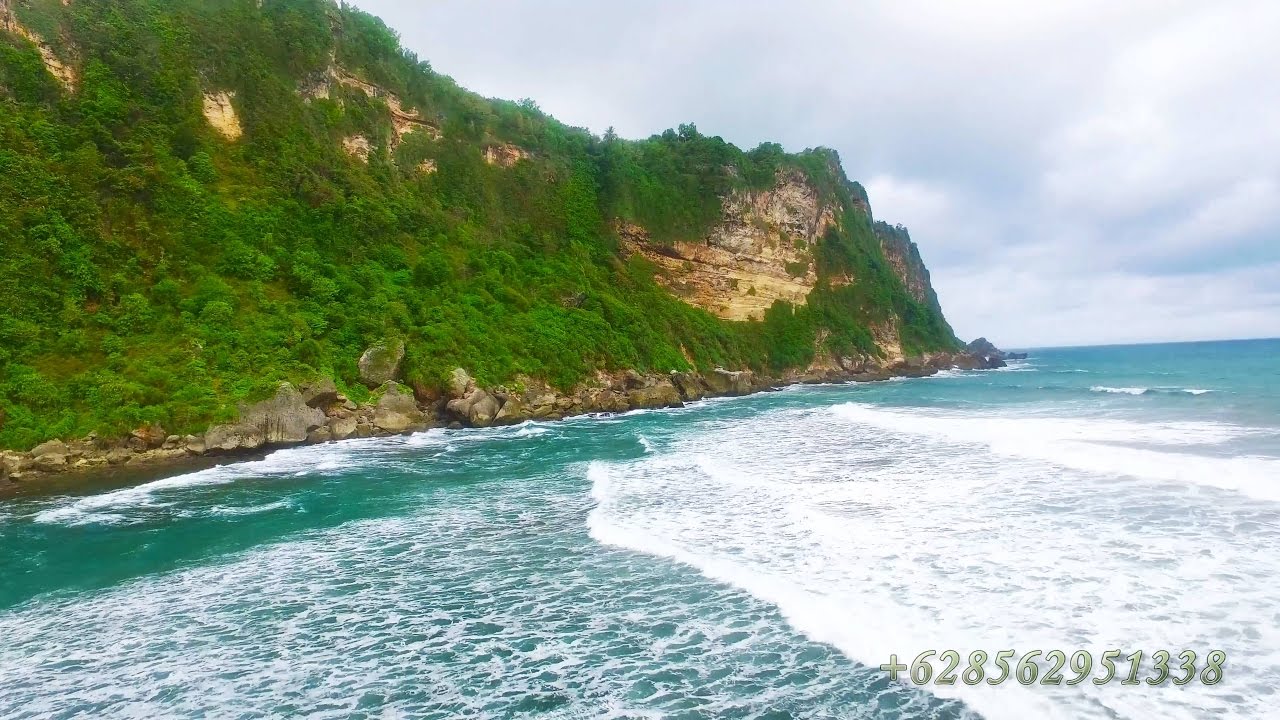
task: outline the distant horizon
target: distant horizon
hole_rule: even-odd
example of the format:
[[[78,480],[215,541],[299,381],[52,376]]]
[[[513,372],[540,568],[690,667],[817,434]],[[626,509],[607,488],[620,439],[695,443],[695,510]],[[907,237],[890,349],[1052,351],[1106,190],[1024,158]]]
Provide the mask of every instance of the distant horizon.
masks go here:
[[[1280,341],[1280,336],[1265,336],[1262,337],[1228,338],[1208,339],[1132,342],[1059,345],[1010,345],[1006,347],[994,341],[991,342],[1000,350],[1017,352],[1041,350],[1077,349],[1115,347],[1133,347],[1167,345],[1183,345],[1238,342],[1253,342]]]

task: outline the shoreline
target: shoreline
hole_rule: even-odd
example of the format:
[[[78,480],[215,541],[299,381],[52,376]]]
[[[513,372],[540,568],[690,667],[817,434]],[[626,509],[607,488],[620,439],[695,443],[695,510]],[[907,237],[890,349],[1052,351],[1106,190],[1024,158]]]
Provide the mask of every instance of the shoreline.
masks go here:
[[[126,438],[103,442],[93,436],[79,441],[49,441],[26,453],[0,451],[0,503],[15,498],[77,492],[97,486],[114,490],[172,476],[177,471],[193,471],[261,459],[275,450],[358,438],[402,436],[435,428],[463,429],[514,425],[531,420],[552,421],[592,414],[619,414],[635,410],[684,407],[685,403],[716,397],[740,397],[807,384],[883,382],[898,378],[923,378],[945,370],[989,370],[1004,366],[1003,360],[958,351],[911,358],[884,367],[861,364],[851,368],[833,366],[770,377],[749,371],[673,372],[666,376],[628,371],[598,375],[595,383],[563,393],[533,381],[521,389],[479,388],[463,369],[455,370],[449,386],[440,395],[388,381],[378,388],[377,396],[364,406],[351,403],[327,381],[297,389],[283,382],[275,398],[241,408],[240,422],[212,426],[202,435],[181,437],[136,431]]]

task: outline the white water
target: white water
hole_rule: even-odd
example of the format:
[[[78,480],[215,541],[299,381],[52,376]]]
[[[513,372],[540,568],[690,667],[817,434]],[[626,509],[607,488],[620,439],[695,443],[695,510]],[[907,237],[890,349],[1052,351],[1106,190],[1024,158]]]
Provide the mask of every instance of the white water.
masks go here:
[[[678,561],[776,605],[794,628],[874,668],[894,654],[908,663],[922,650],[986,650],[1091,650],[1097,664],[1103,650],[1145,651],[1142,678],[1152,676],[1152,651],[1194,649],[1202,660],[1214,648],[1227,652],[1225,680],[1217,685],[1159,686],[1084,683],[1075,687],[928,685],[936,695],[956,695],[989,718],[1256,718],[1276,715],[1271,697],[1280,680],[1280,526],[1280,463],[1268,457],[1214,457],[1212,447],[1253,432],[1247,428],[1212,422],[1159,423],[931,410],[895,410],[849,403],[828,409],[772,412],[743,423],[715,423],[637,461],[592,463],[588,472],[597,506],[588,518],[591,535],[600,542]]]

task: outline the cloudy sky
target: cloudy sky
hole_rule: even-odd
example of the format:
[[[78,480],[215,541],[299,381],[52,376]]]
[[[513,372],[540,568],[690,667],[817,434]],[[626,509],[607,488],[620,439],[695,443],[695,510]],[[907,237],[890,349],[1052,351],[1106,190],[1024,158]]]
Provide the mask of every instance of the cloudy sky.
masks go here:
[[[528,2],[356,0],[400,32],[404,44],[464,86],[488,96],[535,99],[542,108],[567,123],[638,139],[686,121],[746,148],[771,139],[793,150],[820,145],[837,148],[849,175],[866,185],[876,217],[909,226],[929,267],[947,315],[961,338],[986,335],[1006,347],[1280,336],[1280,2],[1092,1],[1042,3],[1008,0],[846,2],[835,0],[583,3],[558,0]]]

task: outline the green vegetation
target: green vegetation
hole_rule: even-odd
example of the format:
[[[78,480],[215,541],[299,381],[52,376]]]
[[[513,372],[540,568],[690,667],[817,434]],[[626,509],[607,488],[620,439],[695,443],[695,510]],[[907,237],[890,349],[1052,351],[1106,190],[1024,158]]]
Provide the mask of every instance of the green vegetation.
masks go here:
[[[789,154],[773,143],[745,152],[688,124],[640,142],[602,137],[554,121],[531,103],[480,99],[401,48],[395,35],[373,16],[318,0],[153,0],[15,0],[17,18],[75,61],[79,86],[69,93],[46,71],[34,46],[16,35],[0,34],[0,447],[25,448],[48,438],[121,433],[149,421],[181,433],[233,415],[236,402],[265,396],[276,382],[329,375],[356,393],[356,359],[367,345],[389,337],[405,340],[407,379],[436,385],[452,367],[465,366],[484,384],[532,374],[566,389],[600,368],[662,371],[719,365],[779,370],[811,362],[820,327],[833,351],[875,353],[868,326],[896,313],[913,350],[955,346],[938,308],[914,303],[887,265],[865,212],[865,192],[845,178],[831,150]],[[680,302],[654,283],[651,265],[618,255],[614,219],[640,224],[659,242],[697,238],[721,218],[720,197],[735,189],[768,188],[783,167],[801,170],[842,213],[841,228],[811,248],[821,280],[806,308],[777,304],[761,322],[729,323]],[[322,80],[333,59],[347,71],[394,94],[444,134],[412,133],[396,146],[387,100],[335,84],[328,97],[306,101],[297,88]],[[204,93],[230,91],[245,135],[234,143],[219,135],[201,114]],[[486,145],[519,145],[531,156],[507,169],[483,161]],[[359,133],[373,148],[367,164],[346,154],[341,140]]]

